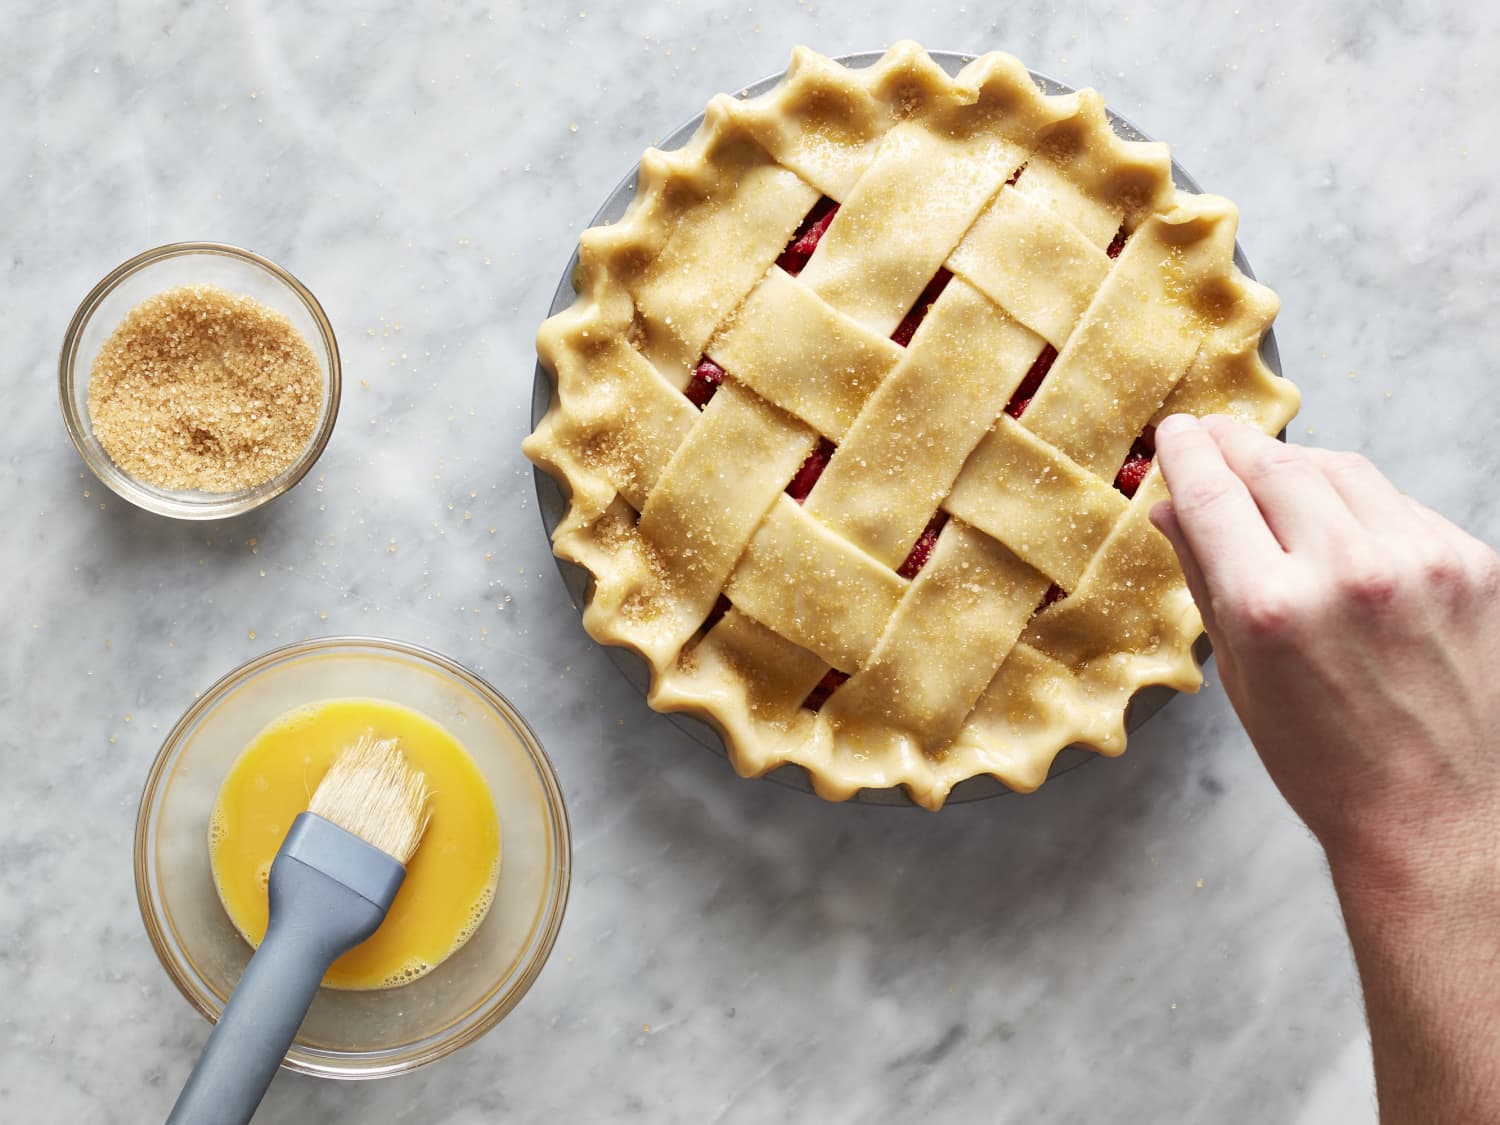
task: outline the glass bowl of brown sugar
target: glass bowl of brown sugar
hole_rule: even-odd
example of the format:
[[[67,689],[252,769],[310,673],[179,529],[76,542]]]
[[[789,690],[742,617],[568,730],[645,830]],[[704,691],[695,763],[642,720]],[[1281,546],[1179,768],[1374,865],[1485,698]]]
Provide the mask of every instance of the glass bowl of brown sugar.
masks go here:
[[[71,438],[89,468],[111,490],[141,508],[178,519],[219,519],[243,514],[279,496],[301,480],[322,453],[334,428],[341,392],[340,360],[332,325],[312,292],[281,266],[249,250],[218,243],[182,241],[143,252],[112,270],[86,296],[68,326],[58,366],[61,408]]]

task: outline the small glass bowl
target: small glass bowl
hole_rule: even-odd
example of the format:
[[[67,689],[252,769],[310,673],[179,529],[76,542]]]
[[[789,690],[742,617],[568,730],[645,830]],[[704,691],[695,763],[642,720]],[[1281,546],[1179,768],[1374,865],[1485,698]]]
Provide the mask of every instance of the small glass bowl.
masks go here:
[[[210,242],[184,242],[165,245],[142,253],[121,264],[96,285],[80,305],[67,329],[59,361],[59,392],[63,416],[74,445],[95,475],[116,494],[144,509],[171,517],[193,520],[219,519],[239,515],[265,504],[294,486],[319,458],[332,433],[342,392],[340,360],[332,325],[314,295],[290,273],[264,257],[238,247]],[[312,438],[297,460],[280,474],[254,487],[226,493],[165,489],[128,475],[110,458],[94,434],[88,408],[89,378],[100,347],[130,310],[145,299],[172,287],[207,283],[251,298],[285,315],[312,347],[325,381],[322,408]]]
[[[227,675],[195,701],[168,735],[146,781],[135,830],[134,865],[139,907],[154,949],[174,983],[201,1014],[215,1022],[253,952],[225,914],[212,879],[208,848],[209,816],[219,788],[236,757],[265,725],[291,708],[339,697],[371,697],[402,704],[434,719],[459,739],[477,763],[495,801],[502,834],[501,868],[493,902],[482,924],[459,950],[422,978],[399,988],[374,991],[320,990],[283,1064],[294,1071],[330,1078],[369,1079],[400,1073],[445,1056],[493,1028],[523,997],[547,960],[558,934],[570,885],[571,841],[564,801],[550,762],[531,730],[509,702],[475,674],[436,652],[385,639],[344,637],[304,641],[263,654]]]

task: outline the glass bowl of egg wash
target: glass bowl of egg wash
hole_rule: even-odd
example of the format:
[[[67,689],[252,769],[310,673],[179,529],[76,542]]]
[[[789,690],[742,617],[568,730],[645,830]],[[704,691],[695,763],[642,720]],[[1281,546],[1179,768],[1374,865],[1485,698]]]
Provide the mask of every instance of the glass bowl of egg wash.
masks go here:
[[[137,819],[134,860],[138,901],[150,940],[168,974],[195,1009],[216,1021],[266,928],[268,865],[338,751],[365,734],[394,739],[432,791],[429,825],[390,911],[374,935],[333,963],[285,1061],[290,1069],[325,1077],[364,1080],[403,1072],[453,1052],[495,1026],[525,995],[553,949],[568,895],[571,847],[567,816],[555,774],[542,747],[514,707],[477,675],[437,653],[391,640],[352,637],[311,640],[271,651],[228,674],[198,699],[169,734],[150,771]]]
[[[79,454],[102,483],[131,503],[162,515],[191,520],[233,517],[261,506],[295,486],[317,460],[332,434],[341,393],[340,359],[332,325],[311,291],[281,266],[253,252],[221,243],[183,242],[158,247],[131,258],[106,275],[83,300],[67,329],[59,362],[59,396],[65,423]]]

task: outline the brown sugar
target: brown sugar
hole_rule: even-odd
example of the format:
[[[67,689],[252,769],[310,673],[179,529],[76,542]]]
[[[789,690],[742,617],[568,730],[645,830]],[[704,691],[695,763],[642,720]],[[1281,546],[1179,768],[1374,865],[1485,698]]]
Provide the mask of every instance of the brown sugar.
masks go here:
[[[205,285],[177,287],[150,297],[131,310],[103,344],[92,366],[87,404],[94,434],[119,469],[146,483],[167,489],[231,492],[265,483],[292,465],[311,441],[323,405],[324,383],[318,361],[310,345],[285,316],[247,296]]]

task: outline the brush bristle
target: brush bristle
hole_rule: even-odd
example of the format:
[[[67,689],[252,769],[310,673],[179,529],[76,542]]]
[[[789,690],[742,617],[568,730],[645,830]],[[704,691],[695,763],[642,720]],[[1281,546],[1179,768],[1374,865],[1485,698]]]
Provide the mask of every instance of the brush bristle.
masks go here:
[[[308,810],[348,831],[406,865],[418,847],[429,820],[429,794],[424,775],[411,768],[395,739],[378,739],[369,732],[339,754],[312,796]]]

